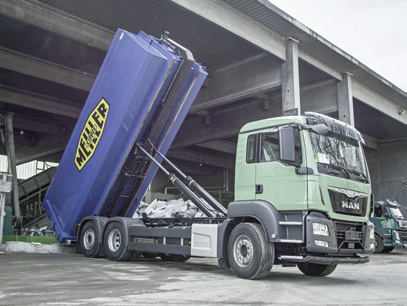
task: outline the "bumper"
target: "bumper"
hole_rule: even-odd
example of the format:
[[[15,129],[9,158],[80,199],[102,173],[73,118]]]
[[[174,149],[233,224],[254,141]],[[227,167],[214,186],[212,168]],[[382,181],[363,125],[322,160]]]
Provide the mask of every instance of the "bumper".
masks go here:
[[[302,258],[298,256],[288,256],[280,259],[292,263],[303,263],[322,264],[326,265],[337,264],[360,264],[369,262],[370,260],[368,256],[361,257],[356,255],[357,256],[316,256],[310,255]]]
[[[368,221],[365,225],[359,224],[360,225],[343,222],[335,221],[328,219],[321,213],[311,212],[306,218],[306,238],[307,251],[310,253],[337,254],[370,254],[374,252],[374,239],[370,238],[372,232],[374,232],[374,224]],[[315,234],[313,228],[313,223],[325,224],[329,230],[327,235]],[[342,257],[345,258],[353,258],[351,257]]]

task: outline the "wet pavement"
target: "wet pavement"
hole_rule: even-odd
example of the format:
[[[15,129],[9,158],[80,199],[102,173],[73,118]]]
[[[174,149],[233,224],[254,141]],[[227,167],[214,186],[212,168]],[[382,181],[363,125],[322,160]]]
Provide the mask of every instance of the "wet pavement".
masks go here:
[[[340,265],[330,276],[321,278],[305,276],[295,267],[286,268],[279,266],[274,266],[268,277],[262,280],[251,281],[237,278],[231,271],[218,269],[217,260],[193,258],[184,263],[170,263],[155,259],[143,259],[132,262],[113,262],[103,258],[94,259],[78,254],[42,254],[8,253],[0,256],[0,305],[180,305],[312,305],[407,305],[407,250],[398,248],[389,254],[373,254],[369,263],[361,265]]]

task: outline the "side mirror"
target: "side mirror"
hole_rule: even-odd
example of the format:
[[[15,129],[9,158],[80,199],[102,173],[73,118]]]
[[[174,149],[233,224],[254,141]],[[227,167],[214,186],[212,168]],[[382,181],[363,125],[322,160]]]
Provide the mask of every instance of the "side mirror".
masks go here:
[[[284,127],[279,130],[280,160],[285,162],[294,163],[295,161],[295,151],[294,132],[294,128],[292,127]]]

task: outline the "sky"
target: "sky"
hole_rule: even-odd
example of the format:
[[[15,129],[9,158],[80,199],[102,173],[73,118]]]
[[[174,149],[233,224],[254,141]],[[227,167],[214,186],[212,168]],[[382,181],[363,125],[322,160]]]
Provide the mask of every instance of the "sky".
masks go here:
[[[407,0],[268,0],[273,4],[347,53],[401,89],[407,92]]]

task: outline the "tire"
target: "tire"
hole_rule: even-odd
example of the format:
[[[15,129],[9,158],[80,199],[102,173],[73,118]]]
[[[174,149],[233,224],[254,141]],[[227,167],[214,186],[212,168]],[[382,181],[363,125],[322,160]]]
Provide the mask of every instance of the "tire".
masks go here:
[[[87,257],[91,257],[94,258],[99,256],[100,242],[99,244],[98,237],[98,232],[96,224],[92,221],[89,221],[84,225],[82,231],[81,229],[80,242],[81,250],[83,254]]]
[[[127,250],[127,245],[125,245],[125,237],[126,233],[121,223],[117,222],[112,222],[107,225],[105,231],[103,241],[103,249],[105,254],[108,259],[116,261],[127,261],[132,255],[132,251]]]
[[[172,262],[184,262],[190,259],[190,256],[179,255],[167,254],[159,254],[159,256],[163,261]]]
[[[142,255],[144,258],[151,259],[155,258],[159,255],[155,253],[151,253],[143,252]]]
[[[137,261],[139,258],[140,260],[140,258],[142,254],[141,252],[133,251],[130,254],[129,259],[128,257],[127,261]]]
[[[232,231],[228,241],[228,260],[233,273],[240,278],[249,279],[258,279],[265,278],[269,273],[273,265],[275,252],[274,248],[274,244],[266,241],[265,234],[260,224],[254,223],[241,223],[235,227]]]
[[[393,251],[395,247],[387,247],[383,249],[382,253],[389,253]]]
[[[382,253],[384,248],[384,246],[383,239],[377,234],[375,234],[375,241],[374,246],[375,244],[375,249],[374,253]]]
[[[328,265],[317,264],[303,263],[299,263],[301,264],[297,264],[298,269],[304,274],[308,276],[315,276],[322,277],[326,276],[330,274],[335,270],[337,266],[336,264]]]

